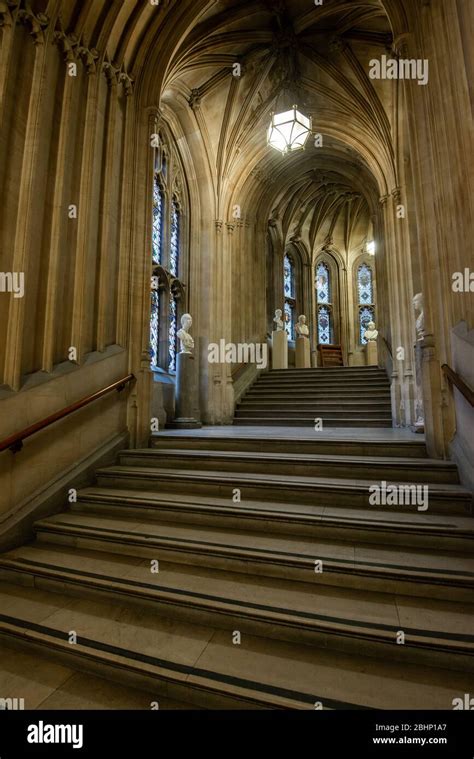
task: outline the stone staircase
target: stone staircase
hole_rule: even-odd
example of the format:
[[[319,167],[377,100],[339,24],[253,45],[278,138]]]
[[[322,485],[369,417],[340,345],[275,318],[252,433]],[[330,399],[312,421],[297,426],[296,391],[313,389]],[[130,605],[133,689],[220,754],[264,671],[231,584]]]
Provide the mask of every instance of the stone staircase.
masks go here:
[[[122,451],[116,465],[97,470],[97,485],[83,489],[67,511],[36,522],[36,541],[0,556],[0,644],[56,663],[150,694],[150,700],[207,708],[357,708],[452,709],[452,699],[470,692],[474,667],[473,558],[474,523],[470,514],[471,496],[460,484],[453,463],[428,459],[423,441],[379,430],[346,438],[257,429],[245,431],[214,429],[191,433],[165,432],[153,436],[150,449]],[[422,513],[414,507],[369,506],[368,486],[381,481],[428,484],[430,509]]]
[[[385,371],[376,367],[333,367],[329,368],[273,370],[261,374],[246,393],[237,406],[233,424],[244,425],[314,426],[316,419],[322,419],[323,427],[392,427],[390,385]]]

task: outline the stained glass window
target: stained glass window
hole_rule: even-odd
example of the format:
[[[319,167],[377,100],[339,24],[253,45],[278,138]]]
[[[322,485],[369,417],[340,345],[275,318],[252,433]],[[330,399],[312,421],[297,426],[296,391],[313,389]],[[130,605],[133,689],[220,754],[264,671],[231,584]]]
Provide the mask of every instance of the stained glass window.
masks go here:
[[[162,260],[163,232],[163,219],[164,199],[162,191],[157,177],[155,176],[154,184],[153,205],[152,247],[152,259],[154,264],[160,264]]]
[[[150,364],[152,368],[158,367],[159,333],[159,307],[160,303],[159,296],[159,291],[154,288],[151,292],[151,304],[150,327]]]
[[[366,345],[367,341],[364,336],[364,334],[368,327],[368,323],[375,320],[375,310],[371,305],[366,307],[361,307],[359,310],[359,327],[360,341],[362,345]]]
[[[329,267],[323,260],[317,265],[316,272],[316,279],[315,283],[316,289],[316,298],[318,306],[318,343],[323,344],[332,344],[333,336],[332,311],[332,287]]]
[[[370,267],[364,263],[358,268],[357,281],[359,304],[373,304],[373,294],[372,271]]]
[[[285,254],[283,263],[284,281],[284,314],[285,328],[289,340],[295,340],[295,309],[296,305],[295,294],[295,267],[291,255]]]
[[[183,282],[178,278],[182,267],[182,225],[181,206],[178,195],[172,188],[167,166],[170,162],[170,155],[166,156],[164,136],[160,134],[159,148],[153,155],[154,174],[151,201],[152,207],[151,271],[152,279],[152,287],[150,299],[149,352],[151,369],[155,371],[164,370],[174,374],[176,370],[178,347],[177,332],[179,328],[178,323],[180,308],[179,300],[185,290]],[[180,175],[173,177],[179,183],[184,182]],[[159,289],[155,289],[155,285],[159,280]]]
[[[176,198],[173,198],[172,202],[171,225],[170,247],[169,266],[170,271],[173,276],[178,276],[179,260],[180,232],[180,210]]]
[[[359,308],[359,341],[364,346],[368,341],[363,337],[370,321],[375,321],[374,295],[373,286],[373,275],[371,267],[367,263],[362,263],[357,270],[357,288]]]
[[[284,260],[284,294],[286,298],[294,298],[294,265],[291,258],[287,255],[285,255]]]
[[[331,295],[330,278],[329,267],[324,262],[320,262],[317,267],[316,276],[316,280],[317,302],[323,304],[327,304],[331,303]]]
[[[152,260],[153,264],[160,264],[162,259],[163,231],[163,220],[164,198],[162,190],[157,175],[155,174],[153,190],[153,208],[152,231]],[[150,364],[152,368],[158,367],[159,357],[159,311],[160,303],[158,289],[152,289],[151,294],[150,333]]]
[[[284,305],[285,325],[285,329],[287,333],[289,340],[294,340],[295,338],[294,334],[295,330],[294,307],[286,300]]]
[[[318,340],[320,344],[331,344],[332,336],[332,321],[330,309],[327,306],[323,305],[318,307]]]
[[[177,324],[177,305],[176,298],[172,295],[170,296],[169,313],[169,361],[168,368],[169,372],[176,372],[177,339],[177,333],[178,329]]]

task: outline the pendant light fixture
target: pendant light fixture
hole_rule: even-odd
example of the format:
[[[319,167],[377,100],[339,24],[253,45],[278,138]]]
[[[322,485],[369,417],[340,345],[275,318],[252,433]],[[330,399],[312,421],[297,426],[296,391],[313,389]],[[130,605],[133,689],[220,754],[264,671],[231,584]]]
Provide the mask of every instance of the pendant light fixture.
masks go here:
[[[271,122],[268,129],[267,140],[267,144],[284,154],[303,149],[305,145],[312,128],[312,122],[311,117],[306,117],[298,111],[297,105],[293,105],[292,109],[276,113],[272,113]]]

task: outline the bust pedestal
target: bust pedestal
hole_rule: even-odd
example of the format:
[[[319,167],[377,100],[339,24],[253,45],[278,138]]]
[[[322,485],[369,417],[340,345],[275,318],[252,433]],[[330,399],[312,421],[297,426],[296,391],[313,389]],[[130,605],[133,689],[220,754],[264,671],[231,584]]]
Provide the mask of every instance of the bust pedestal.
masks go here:
[[[378,366],[378,350],[377,343],[374,339],[373,341],[368,341],[366,345],[366,366]]]
[[[415,422],[411,428],[413,432],[421,433],[425,433],[423,394],[422,351],[422,346],[421,341],[417,341],[414,347],[415,357]]]
[[[311,368],[310,345],[310,341],[308,337],[304,336],[299,336],[296,340],[296,368]]]
[[[201,423],[196,419],[194,415],[197,402],[197,386],[194,354],[182,352],[176,356],[176,387],[175,410],[175,416],[174,420],[166,425],[167,428],[178,429],[185,429],[202,428]]]
[[[272,331],[272,369],[288,369],[288,337],[285,330]]]

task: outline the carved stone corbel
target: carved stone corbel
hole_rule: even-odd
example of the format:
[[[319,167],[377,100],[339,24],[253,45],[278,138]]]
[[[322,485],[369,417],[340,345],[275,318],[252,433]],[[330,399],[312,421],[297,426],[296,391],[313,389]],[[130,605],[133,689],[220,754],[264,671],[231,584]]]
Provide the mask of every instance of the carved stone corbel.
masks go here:
[[[0,0],[0,27],[7,26],[12,26],[14,22],[14,14],[20,4],[20,0],[14,0],[14,2],[5,0]]]
[[[96,63],[100,56],[99,51],[94,48],[89,48],[81,43],[77,48],[77,54],[81,59],[88,74],[92,74],[96,73],[97,68]]]
[[[397,205],[400,204],[401,200],[401,189],[400,187],[396,187],[392,190],[391,194],[394,200]]]
[[[191,90],[191,94],[188,100],[189,107],[194,111],[200,108],[202,92],[199,88],[195,88]]]
[[[122,85],[125,93],[127,97],[131,96],[133,93],[133,89],[134,79],[127,71],[122,68],[119,75],[119,81]]]
[[[42,13],[35,14],[32,10],[30,5],[29,0],[22,0],[20,4],[8,2],[14,9],[17,8],[16,15],[17,19],[28,27],[29,27],[29,32],[33,39],[35,45],[39,44],[44,42],[44,31],[50,23],[50,19],[46,14]]]
[[[67,34],[63,28],[58,28],[53,35],[53,40],[59,47],[66,63],[74,62],[78,60],[77,47],[79,43],[78,37],[74,34]]]

